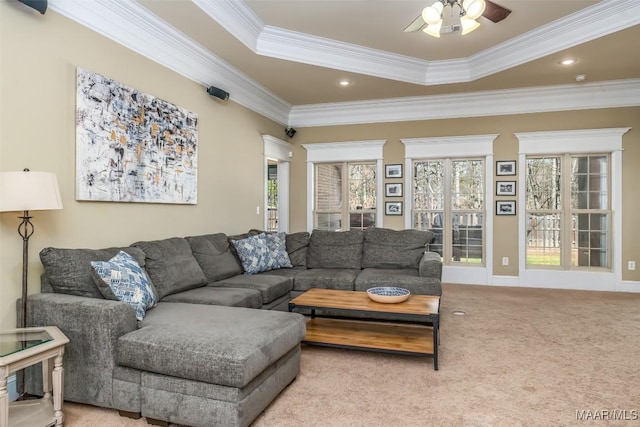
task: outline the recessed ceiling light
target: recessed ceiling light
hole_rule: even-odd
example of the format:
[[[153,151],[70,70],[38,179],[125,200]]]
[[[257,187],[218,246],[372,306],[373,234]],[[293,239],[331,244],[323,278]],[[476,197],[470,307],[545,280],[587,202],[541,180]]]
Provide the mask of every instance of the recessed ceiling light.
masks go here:
[[[573,58],[567,58],[562,60],[558,63],[561,65],[567,66],[575,64],[577,61],[577,59]]]
[[[575,76],[575,80],[578,82],[581,82],[585,80],[586,79],[586,75],[584,74],[579,74]]]
[[[351,85],[351,82],[349,80],[343,79],[345,80],[341,80],[339,83],[340,86],[346,87]]]

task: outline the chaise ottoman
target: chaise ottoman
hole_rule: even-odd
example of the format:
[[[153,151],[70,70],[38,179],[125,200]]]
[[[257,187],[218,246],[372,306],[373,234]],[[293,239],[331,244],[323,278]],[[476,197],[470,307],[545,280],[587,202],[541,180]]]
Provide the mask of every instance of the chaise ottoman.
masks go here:
[[[233,307],[217,307],[178,303],[161,303],[147,313],[140,328],[118,338],[116,361],[130,373],[140,372],[140,377],[131,374],[130,387],[139,387],[139,393],[125,393],[129,399],[139,396],[142,415],[148,418],[195,426],[247,426],[296,377],[300,367],[300,342],[305,333],[304,317],[283,312]]]

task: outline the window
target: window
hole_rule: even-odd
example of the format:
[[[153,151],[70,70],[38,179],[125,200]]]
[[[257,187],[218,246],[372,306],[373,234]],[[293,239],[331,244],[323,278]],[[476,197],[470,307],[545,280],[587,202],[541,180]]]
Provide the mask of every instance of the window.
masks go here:
[[[372,226],[383,227],[382,215],[376,213],[382,211],[383,197],[377,196],[383,194],[383,147],[386,140],[369,140],[365,141],[357,141],[302,144],[307,151],[307,231],[311,232],[314,228],[333,231],[355,229],[364,229]]]
[[[315,165],[315,197],[314,228],[333,231],[352,229],[365,229],[376,224],[377,187],[376,170],[378,165],[374,162],[342,162],[340,163],[320,163]],[[348,223],[348,228],[342,225]]]
[[[266,230],[271,232],[278,231],[278,165],[276,161],[268,160],[267,173],[267,219],[266,221],[267,225]]]
[[[562,154],[549,156],[527,156],[526,161],[526,218],[527,224],[526,235],[526,265],[531,266],[555,266],[564,268],[583,267],[611,267],[611,249],[610,158],[608,154]]]
[[[445,159],[443,160],[414,160],[413,207],[413,228],[433,231],[436,236],[435,240],[428,249],[441,254],[446,264],[472,263],[477,265],[484,263],[484,208],[485,180],[484,159]]]

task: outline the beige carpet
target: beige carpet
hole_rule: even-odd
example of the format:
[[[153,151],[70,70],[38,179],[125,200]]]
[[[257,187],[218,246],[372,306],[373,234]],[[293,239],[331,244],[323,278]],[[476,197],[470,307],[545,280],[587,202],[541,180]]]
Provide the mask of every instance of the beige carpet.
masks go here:
[[[640,294],[630,294],[454,285],[444,285],[441,315],[440,371],[434,371],[431,359],[303,346],[301,371],[297,379],[255,420],[254,427],[289,426],[560,426],[640,426]],[[134,420],[118,417],[118,412],[65,402],[66,426],[147,426],[145,419]],[[466,316],[453,315],[453,310],[463,310]]]

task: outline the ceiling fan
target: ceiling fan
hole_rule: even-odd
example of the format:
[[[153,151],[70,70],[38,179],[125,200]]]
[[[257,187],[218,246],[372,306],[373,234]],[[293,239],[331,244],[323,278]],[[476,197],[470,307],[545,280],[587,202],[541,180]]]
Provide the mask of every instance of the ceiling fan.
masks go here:
[[[481,16],[495,23],[503,21],[512,11],[489,0],[436,0],[433,4],[424,8],[421,14],[402,31],[407,32],[412,32],[421,30],[426,33],[435,37],[440,37],[440,34],[444,34],[458,32],[465,34],[470,32],[477,28],[480,24],[475,20]]]

